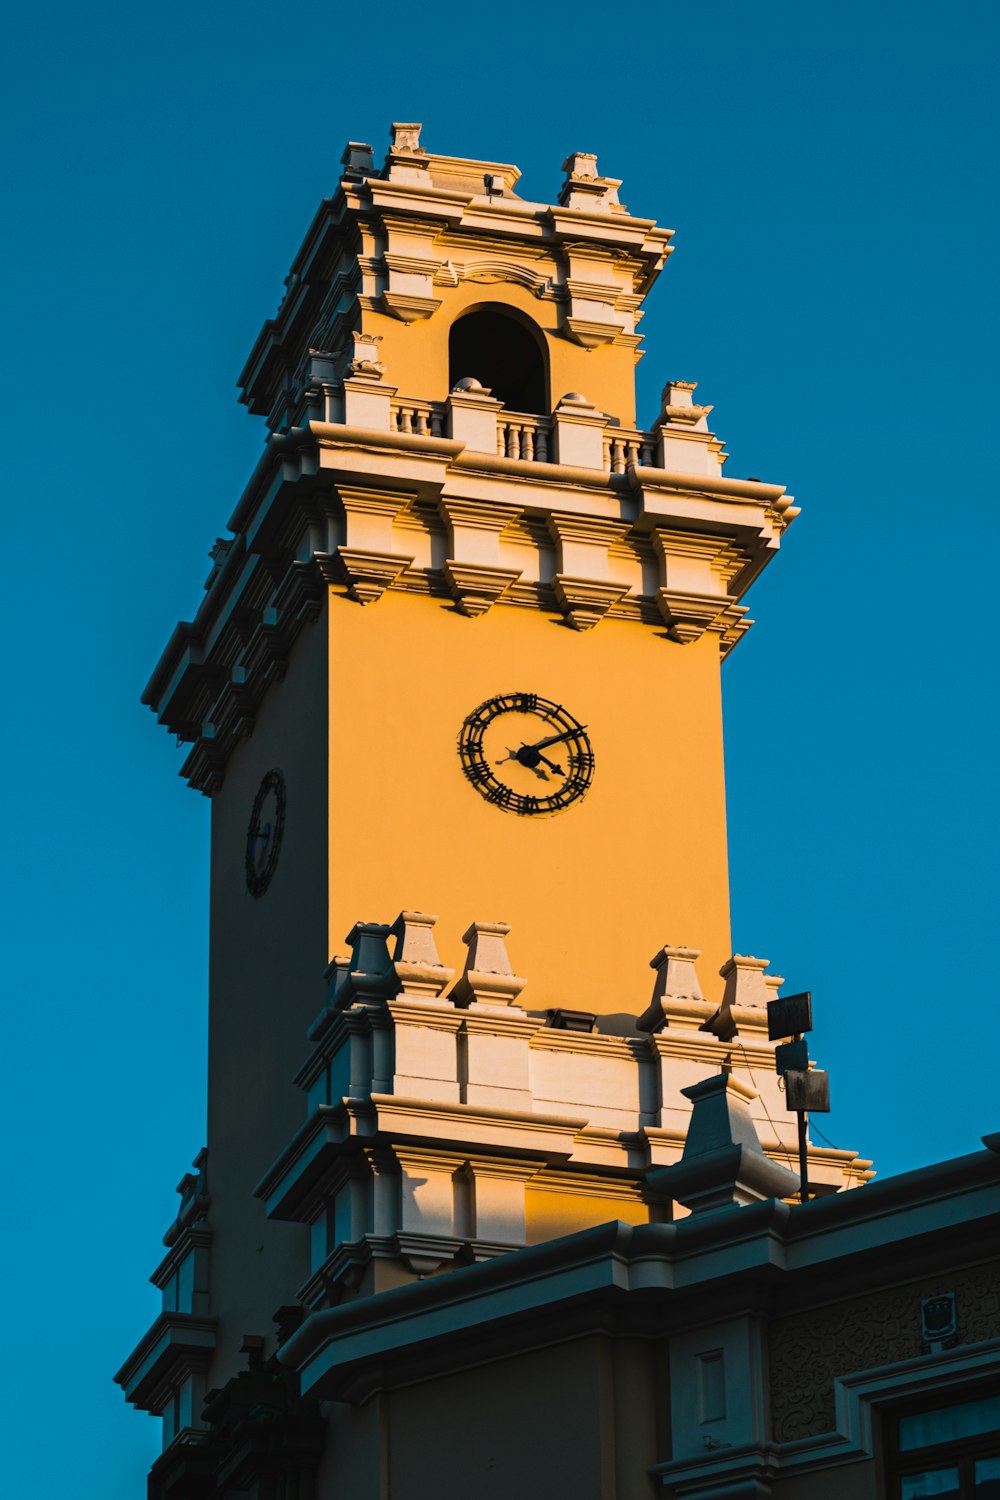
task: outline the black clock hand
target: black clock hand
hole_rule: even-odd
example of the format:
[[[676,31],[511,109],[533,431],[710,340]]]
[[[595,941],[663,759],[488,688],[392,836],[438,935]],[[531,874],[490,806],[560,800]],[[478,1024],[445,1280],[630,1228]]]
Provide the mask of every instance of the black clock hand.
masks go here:
[[[568,740],[585,730],[587,726],[580,726],[540,740],[531,745],[526,747],[531,750],[540,751],[553,745]]]
[[[564,769],[537,751],[537,747],[531,747],[536,750],[539,760],[549,768],[552,772],[561,776],[565,774]]]

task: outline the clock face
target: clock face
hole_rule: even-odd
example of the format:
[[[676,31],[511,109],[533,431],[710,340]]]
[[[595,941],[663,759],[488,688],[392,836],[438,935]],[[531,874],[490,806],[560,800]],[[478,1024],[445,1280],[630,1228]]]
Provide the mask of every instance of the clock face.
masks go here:
[[[261,897],[268,887],[277,864],[284,824],[286,800],[283,776],[279,770],[273,768],[264,776],[255,798],[248,828],[245,859],[246,886],[254,897]]]
[[[524,815],[536,815],[557,812],[583,796],[593,779],[594,755],[583,725],[560,705],[532,693],[509,693],[486,700],[466,718],[459,737],[459,752],[466,777],[485,799],[504,810]]]

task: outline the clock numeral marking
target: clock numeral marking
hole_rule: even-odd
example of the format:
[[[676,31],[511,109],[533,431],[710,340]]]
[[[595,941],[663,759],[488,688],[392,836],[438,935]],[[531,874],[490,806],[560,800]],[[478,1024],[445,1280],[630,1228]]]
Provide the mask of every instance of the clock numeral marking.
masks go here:
[[[502,810],[528,816],[557,812],[580,798],[588,789],[593,775],[594,758],[584,725],[559,705],[534,693],[518,692],[498,695],[480,704],[467,718],[459,734],[458,748],[465,776],[485,800]],[[531,770],[551,788],[543,795],[520,792],[500,778],[509,772],[494,773],[488,756],[495,752],[492,738],[487,742],[486,732],[495,721],[510,714],[536,714],[549,728],[526,733],[522,723],[511,727],[502,745],[508,753],[495,763],[504,768],[508,762],[521,760],[511,773],[516,781]],[[536,749],[527,740],[537,738],[539,748],[533,763],[518,752]],[[565,772],[560,762],[559,745],[568,757]],[[545,742],[554,733],[556,737],[551,746]]]

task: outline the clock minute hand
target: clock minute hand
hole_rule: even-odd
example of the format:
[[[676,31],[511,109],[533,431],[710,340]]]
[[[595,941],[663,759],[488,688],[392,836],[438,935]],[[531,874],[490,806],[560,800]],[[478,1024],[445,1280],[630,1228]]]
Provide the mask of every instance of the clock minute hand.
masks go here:
[[[585,725],[580,726],[540,740],[527,747],[536,751],[540,751],[553,745],[566,741],[586,729]]]

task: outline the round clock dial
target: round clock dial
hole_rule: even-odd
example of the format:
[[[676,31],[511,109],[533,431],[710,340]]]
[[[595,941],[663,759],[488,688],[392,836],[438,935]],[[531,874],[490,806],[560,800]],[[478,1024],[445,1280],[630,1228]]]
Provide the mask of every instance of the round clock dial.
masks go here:
[[[284,778],[279,770],[273,768],[264,776],[255,798],[248,828],[245,858],[246,887],[254,897],[260,897],[268,887],[277,865],[284,825],[286,800]]]
[[[593,751],[584,726],[560,705],[532,693],[509,693],[489,699],[472,712],[464,722],[459,739],[459,751],[466,776],[481,795],[500,808],[523,815],[535,815],[556,812],[582,797],[591,783],[594,765]]]

